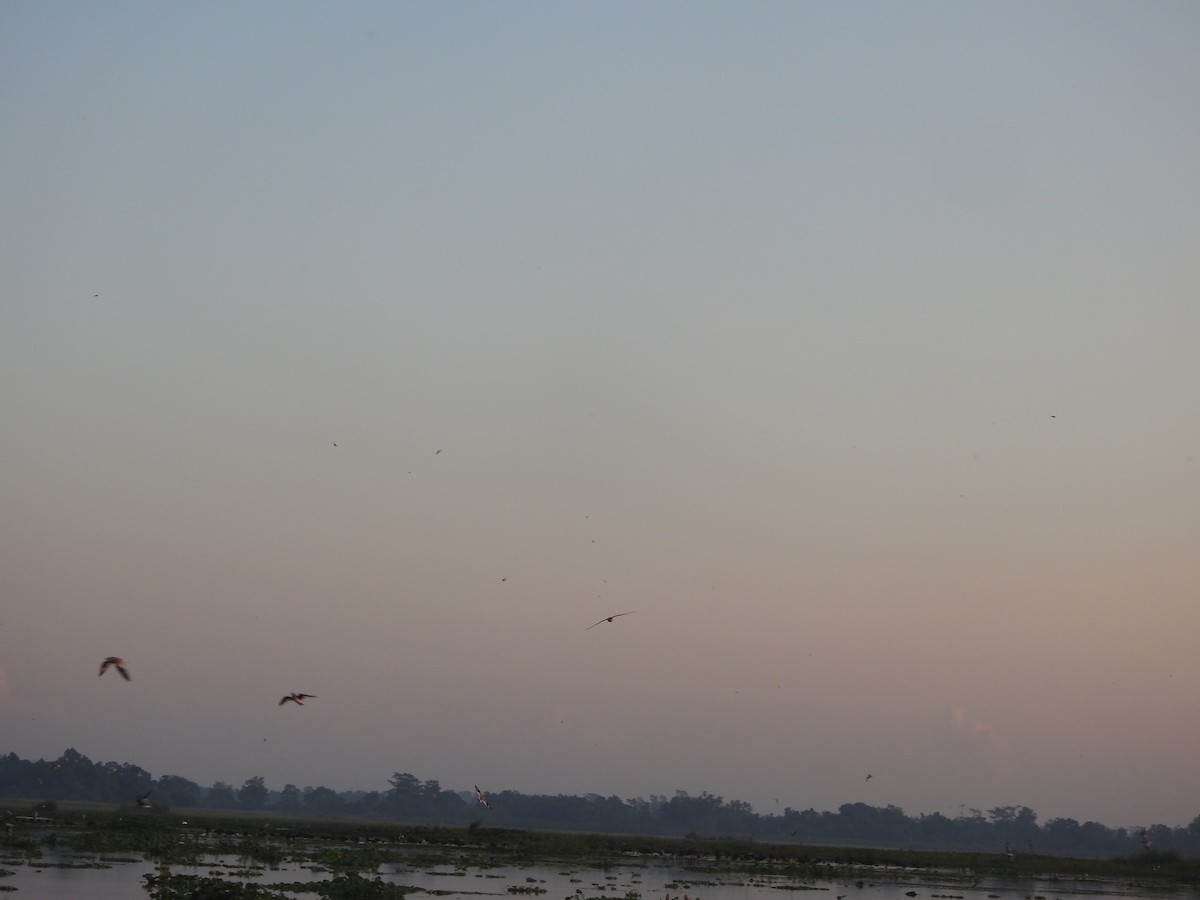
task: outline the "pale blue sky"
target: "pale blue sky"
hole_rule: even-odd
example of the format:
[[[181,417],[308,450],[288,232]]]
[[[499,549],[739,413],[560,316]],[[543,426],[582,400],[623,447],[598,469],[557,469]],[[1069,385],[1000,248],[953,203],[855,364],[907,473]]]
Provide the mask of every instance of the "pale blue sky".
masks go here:
[[[1027,803],[1045,818],[1183,824],[1200,814],[1197,630],[1200,626],[1200,302],[1200,5],[1184,3],[4,3],[0,8],[0,423],[0,751],[50,759],[65,748],[200,780],[382,789],[395,770],[460,788],[646,796],[705,790],[761,808],[897,803],[911,813]],[[94,675],[108,654],[128,658],[134,681]],[[302,709],[275,705],[293,689],[319,695]],[[638,612],[585,632],[601,615]]]

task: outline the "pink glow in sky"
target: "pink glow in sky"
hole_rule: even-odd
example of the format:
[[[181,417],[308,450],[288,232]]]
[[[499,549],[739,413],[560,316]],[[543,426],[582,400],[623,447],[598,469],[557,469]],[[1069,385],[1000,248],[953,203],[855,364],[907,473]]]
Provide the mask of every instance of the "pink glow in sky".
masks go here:
[[[1200,388],[1200,6],[1190,3],[433,4],[52,4],[17,0],[0,8],[0,424],[0,751],[54,759],[65,749],[196,780],[382,789],[397,770],[456,789],[635,796],[705,791],[770,809],[898,804],[911,814],[1023,804],[1047,818],[1183,825],[1199,814]],[[95,672],[107,655],[127,658],[133,681]],[[294,690],[319,699],[278,706]]]

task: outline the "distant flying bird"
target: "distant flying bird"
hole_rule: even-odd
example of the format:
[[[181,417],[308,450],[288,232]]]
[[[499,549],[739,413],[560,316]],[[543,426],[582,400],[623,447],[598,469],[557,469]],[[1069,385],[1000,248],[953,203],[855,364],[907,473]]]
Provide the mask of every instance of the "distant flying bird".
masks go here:
[[[136,800],[138,807],[146,807],[150,806],[149,799],[152,793],[152,789],[137,796]]]
[[[492,805],[485,794],[476,785],[474,786],[477,796],[477,802],[489,809],[493,809]]]
[[[101,677],[110,666],[114,666],[120,674],[125,680],[130,681],[131,677],[125,666],[126,666],[125,660],[114,656],[106,657],[101,664],[99,670],[99,674]]]
[[[611,623],[615,618],[632,614],[637,611],[631,611],[629,612],[615,614],[602,619],[592,625],[588,626],[585,630],[589,630],[600,624],[607,622]]]
[[[873,778],[873,774],[868,774],[865,779],[865,781],[869,781]]]
[[[292,693],[281,698],[278,705],[283,705],[290,700],[298,705],[304,705],[302,700],[309,698],[314,698],[317,696],[305,693]]]
[[[440,448],[439,449],[435,451],[435,455],[437,455],[441,453],[442,451]]]

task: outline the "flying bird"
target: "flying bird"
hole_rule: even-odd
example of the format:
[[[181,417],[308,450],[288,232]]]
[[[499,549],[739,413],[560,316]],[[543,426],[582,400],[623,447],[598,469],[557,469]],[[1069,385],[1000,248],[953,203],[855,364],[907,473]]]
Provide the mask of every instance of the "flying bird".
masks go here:
[[[586,627],[585,631],[589,631],[595,628],[596,625],[601,625],[607,622],[612,622],[613,619],[618,619],[623,616],[631,616],[638,610],[631,610],[628,612],[615,612],[610,616],[600,619],[600,622],[594,622]]]
[[[305,693],[296,693],[294,692],[281,698],[278,705],[283,705],[290,700],[298,705],[304,705],[302,700],[309,698],[314,698],[317,696]]]
[[[607,622],[611,623],[615,618],[632,614],[637,611],[629,611],[631,612],[619,613],[606,617],[587,627],[585,630],[589,630],[600,624]]]
[[[125,667],[126,663],[124,659],[113,656],[104,659],[99,668],[99,674],[101,677],[110,666],[114,666],[123,678],[127,681],[131,681],[131,676]]]
[[[146,807],[151,806],[149,799],[152,793],[152,789],[137,796],[136,800],[138,807]]]
[[[485,794],[475,784],[475,788],[478,803],[489,809],[493,809],[492,805]]]
[[[873,774],[867,774],[865,781],[869,781],[873,778]]]

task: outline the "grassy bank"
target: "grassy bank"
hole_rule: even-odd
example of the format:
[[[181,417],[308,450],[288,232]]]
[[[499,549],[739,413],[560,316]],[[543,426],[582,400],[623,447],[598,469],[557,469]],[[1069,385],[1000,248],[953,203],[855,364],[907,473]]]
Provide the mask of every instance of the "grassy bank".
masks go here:
[[[1025,854],[1009,855],[877,848],[811,846],[728,839],[684,839],[469,827],[460,828],[353,820],[287,819],[277,815],[192,809],[155,810],[62,803],[51,814],[52,822],[10,821],[0,844],[7,859],[33,858],[48,848],[94,858],[135,855],[164,864],[182,864],[215,854],[233,854],[270,866],[289,860],[332,863],[342,871],[373,871],[383,862],[413,861],[414,855],[468,866],[525,865],[558,861],[598,865],[629,864],[639,858],[669,859],[682,866],[724,871],[767,874],[813,880],[861,877],[877,880],[930,873],[966,883],[979,879],[1128,880],[1144,883],[1200,885],[1200,860],[1182,860],[1172,854],[1150,854],[1107,860],[1062,858]]]

